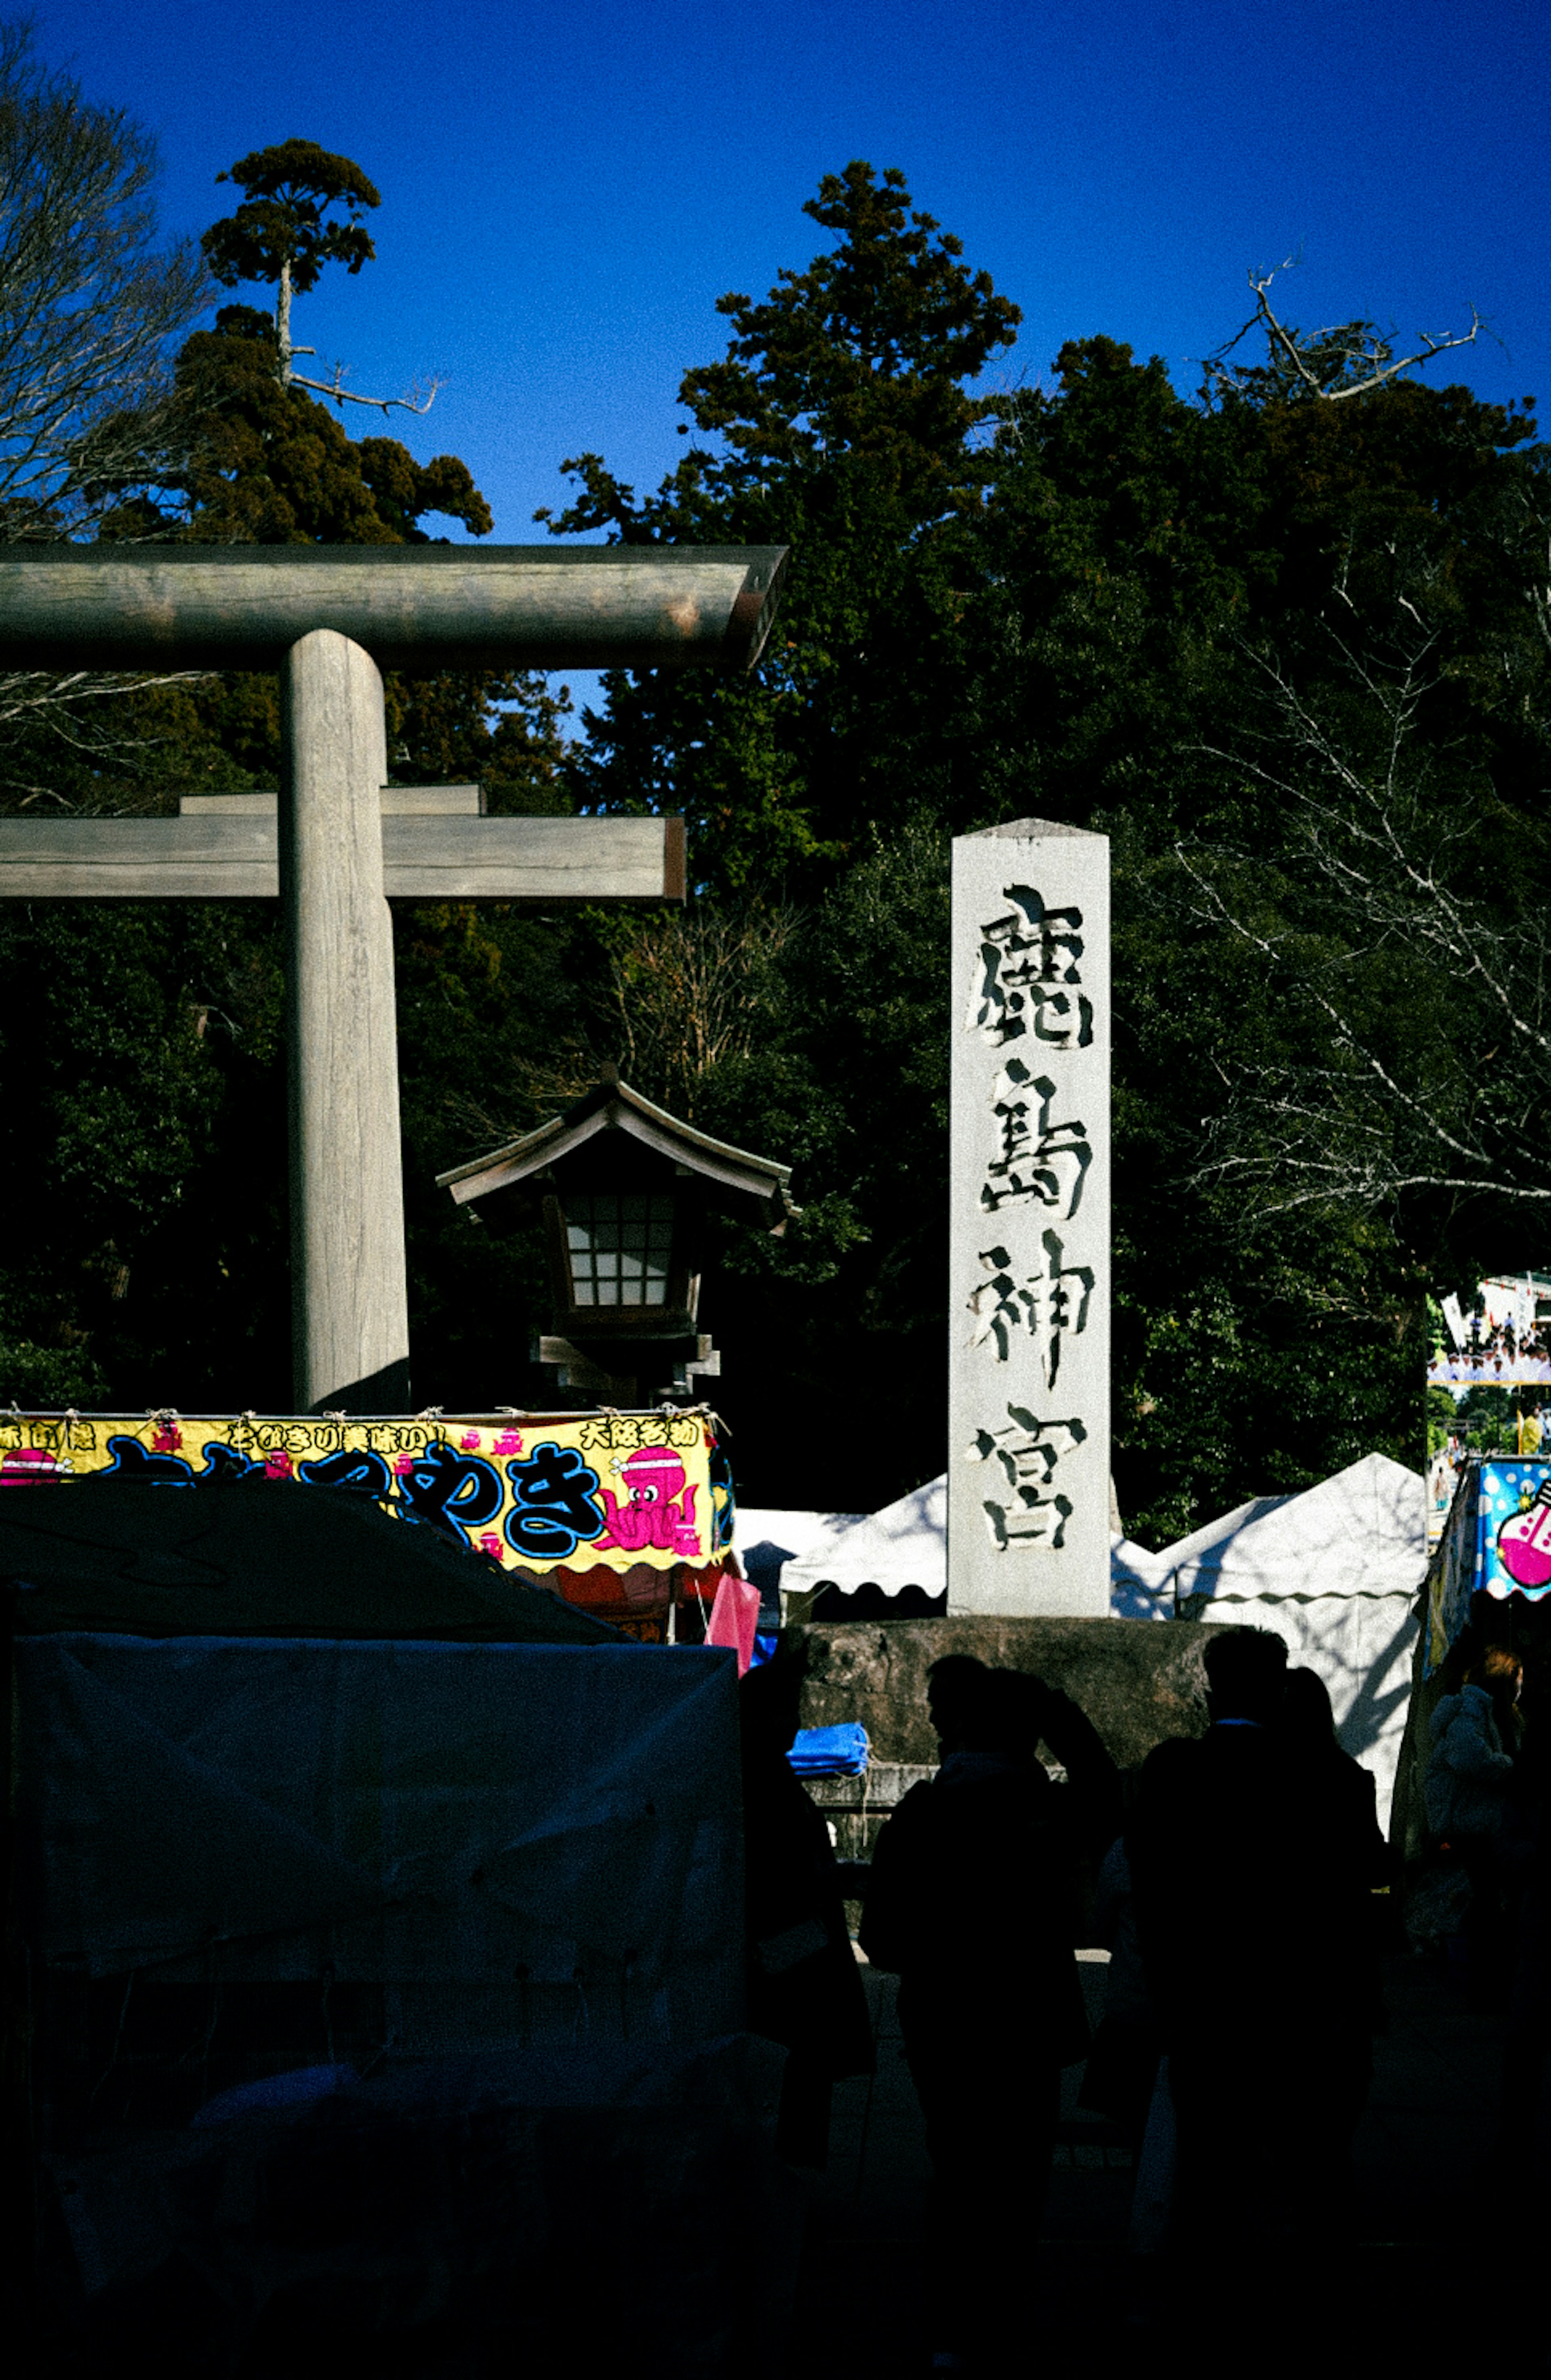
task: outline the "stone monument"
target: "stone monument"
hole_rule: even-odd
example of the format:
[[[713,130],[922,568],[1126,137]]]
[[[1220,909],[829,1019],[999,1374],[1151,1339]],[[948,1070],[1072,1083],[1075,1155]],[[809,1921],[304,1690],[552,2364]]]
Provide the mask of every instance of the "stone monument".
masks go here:
[[[952,1045],[951,1106],[950,1433],[948,1479],[948,1606],[950,1616],[1082,1619],[1109,1615],[1109,1313],[1110,1202],[1109,868],[1106,836],[1028,819],[954,840],[952,847]]]

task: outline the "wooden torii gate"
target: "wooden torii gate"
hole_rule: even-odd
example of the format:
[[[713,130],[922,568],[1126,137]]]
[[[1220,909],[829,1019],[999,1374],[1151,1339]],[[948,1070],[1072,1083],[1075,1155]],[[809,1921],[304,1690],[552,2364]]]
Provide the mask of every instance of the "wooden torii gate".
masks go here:
[[[297,1410],[402,1411],[408,1402],[408,1332],[390,898],[661,903],[685,897],[684,821],[673,818],[487,819],[385,792],[386,751],[381,671],[714,665],[751,668],[769,633],[786,556],[782,548],[115,547],[14,546],[0,551],[0,657],[8,670],[276,670],[282,674],[285,754],[280,799],[195,806],[176,820],[0,820],[0,898],[281,898],[285,925],[294,1390]]]

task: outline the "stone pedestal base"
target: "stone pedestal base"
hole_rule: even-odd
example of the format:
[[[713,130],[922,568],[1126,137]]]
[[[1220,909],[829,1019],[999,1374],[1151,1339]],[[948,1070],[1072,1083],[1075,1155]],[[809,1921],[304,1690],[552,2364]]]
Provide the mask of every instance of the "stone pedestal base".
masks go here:
[[[810,1622],[786,1631],[786,1641],[806,1645],[809,1666],[801,1711],[804,1727],[859,1720],[867,1730],[874,1766],[935,1767],[939,1748],[927,1714],[927,1675],[932,1663],[949,1654],[968,1654],[992,1664],[1035,1672],[1069,1695],[1085,1712],[1121,1768],[1135,1769],[1156,1744],[1170,1737],[1200,1735],[1207,1725],[1201,1653],[1217,1627],[1205,1622],[946,1616],[940,1619],[872,1622]]]

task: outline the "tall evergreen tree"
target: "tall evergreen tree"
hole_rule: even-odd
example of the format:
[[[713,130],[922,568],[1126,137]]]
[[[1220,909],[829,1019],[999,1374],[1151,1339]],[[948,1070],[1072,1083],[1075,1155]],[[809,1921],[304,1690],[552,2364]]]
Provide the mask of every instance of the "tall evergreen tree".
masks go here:
[[[962,243],[913,204],[903,174],[856,162],[824,180],[805,211],[836,243],[801,273],[783,272],[764,303],[735,293],[718,300],[733,331],[723,360],[685,373],[680,398],[702,437],[644,502],[590,454],[563,466],[582,482],[578,500],[549,523],[557,535],[603,530],[624,543],[701,538],[790,544],[794,559],[775,635],[758,675],[738,683],[664,672],[609,674],[607,710],[592,719],[580,772],[588,798],[609,806],[685,810],[699,875],[712,888],[811,894],[865,855],[916,790],[933,803],[970,754],[958,691],[963,576],[976,566],[971,528],[984,498],[985,439],[996,401],[965,389],[1014,339],[1019,310],[962,261]]]

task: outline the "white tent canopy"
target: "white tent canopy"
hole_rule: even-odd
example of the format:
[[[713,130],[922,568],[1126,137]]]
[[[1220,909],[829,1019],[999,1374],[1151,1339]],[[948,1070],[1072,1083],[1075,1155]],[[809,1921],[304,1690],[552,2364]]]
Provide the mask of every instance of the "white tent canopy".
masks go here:
[[[1379,1821],[1387,1822],[1409,1699],[1417,1596],[1426,1571],[1424,1483],[1420,1475],[1375,1452],[1299,1495],[1253,1500],[1149,1558],[1149,1569],[1181,1617],[1266,1626],[1285,1637],[1290,1664],[1315,1670],[1330,1693],[1339,1741],[1377,1779]]]
[[[848,1595],[868,1585],[892,1597],[914,1585],[931,1597],[945,1595],[947,1583],[946,1473],[870,1516],[738,1508],[737,1546],[746,1574],[764,1589],[777,1582],[786,1595],[807,1594],[829,1585]],[[1112,1610],[1117,1618],[1173,1617],[1173,1587],[1168,1559],[1120,1538],[1111,1549]]]
[[[782,1584],[787,1564],[805,1557],[866,1516],[854,1513],[836,1513],[792,1508],[755,1508],[738,1504],[735,1515],[735,1548],[745,1577],[759,1588],[763,1601],[771,1603]]]
[[[796,1560],[786,1562],[781,1581],[784,1595],[805,1594],[828,1585],[848,1593],[873,1585],[891,1596],[915,1585],[932,1597],[945,1595],[947,1584],[947,1481],[945,1473],[875,1513],[830,1528]]]
[[[1143,1620],[1172,1619],[1175,1615],[1171,1575],[1163,1558],[1121,1536],[1112,1538],[1110,1552],[1110,1613],[1115,1618]]]
[[[1419,1475],[1375,1452],[1299,1495],[1256,1500],[1178,1542],[1156,1558],[1171,1571],[1177,1598],[1206,1594],[1216,1600],[1251,1597],[1414,1596],[1426,1569],[1424,1486]]]

